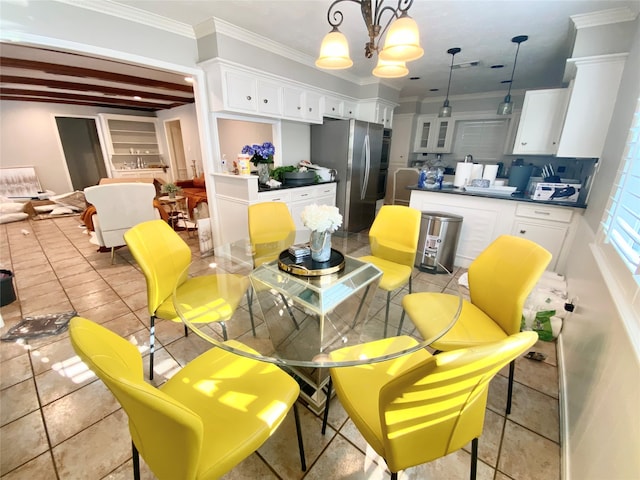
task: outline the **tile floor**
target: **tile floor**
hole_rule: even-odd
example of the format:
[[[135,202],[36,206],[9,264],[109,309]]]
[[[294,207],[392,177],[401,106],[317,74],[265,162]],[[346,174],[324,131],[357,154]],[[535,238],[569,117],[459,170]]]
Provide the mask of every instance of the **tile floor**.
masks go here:
[[[74,355],[67,333],[22,343],[0,342],[0,475],[2,479],[129,479],[133,477],[127,417],[107,389]],[[117,262],[112,266],[109,253],[98,253],[80,227],[78,216],[0,225],[0,265],[14,272],[18,300],[0,309],[5,324],[0,334],[28,315],[76,310],[81,315],[100,323],[143,347],[148,344],[145,281],[125,247],[117,251]],[[558,385],[555,344],[541,342],[534,348],[549,355],[543,363],[521,358],[517,360],[512,414],[505,418],[506,369],[491,382],[484,432],[480,440],[478,478],[482,480],[558,480],[560,476]],[[369,448],[334,397],[332,404],[329,429],[324,437],[320,433],[321,419],[304,407],[301,412],[308,468],[306,473],[300,472],[293,418],[290,414],[277,432],[261,448],[226,475],[224,479],[387,479],[384,462]],[[156,384],[165,380],[174,370],[209,347],[194,334],[184,338],[182,325],[161,321],[157,327]],[[468,447],[444,458],[400,473],[400,479],[468,479],[470,455]],[[415,271],[414,291],[446,289],[449,278]],[[399,301],[404,291],[395,297],[391,312],[392,318],[398,318],[401,310]],[[384,295],[380,293],[372,306],[384,316]],[[184,236],[198,258],[196,239]],[[155,478],[143,464],[143,479]]]

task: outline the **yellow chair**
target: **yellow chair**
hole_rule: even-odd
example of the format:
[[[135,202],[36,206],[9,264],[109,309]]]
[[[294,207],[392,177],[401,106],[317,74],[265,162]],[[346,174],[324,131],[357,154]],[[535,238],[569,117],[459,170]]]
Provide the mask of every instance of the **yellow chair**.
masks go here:
[[[398,471],[435,460],[459,449],[472,441],[471,478],[475,479],[477,460],[478,438],[482,435],[489,383],[499,370],[524,352],[536,342],[538,336],[533,332],[521,332],[495,343],[431,356],[424,348],[412,354],[388,361],[352,367],[330,368],[330,375],[339,400],[358,429],[370,446],[385,460],[394,480]],[[332,360],[378,355],[388,351],[391,343],[404,343],[407,349],[418,343],[414,339],[405,335],[340,349],[330,354]]]
[[[523,307],[525,301],[551,260],[551,254],[541,246],[529,240],[514,236],[502,235],[490,244],[470,265],[468,271],[470,302],[465,300],[458,320],[446,334],[430,345],[438,351],[447,351],[489,343],[501,340],[520,331]],[[451,302],[459,300],[456,296],[440,293],[421,292],[405,296],[402,301],[403,309],[400,326],[406,312],[424,338],[428,338],[433,335],[436,325],[432,325],[429,318],[429,312],[433,302],[441,302],[449,297]],[[515,363],[511,362],[509,370],[508,395],[506,413],[510,414]]]
[[[248,206],[248,227],[250,240],[254,251],[254,266],[258,267],[264,263],[277,259],[279,254],[295,242],[296,226],[285,202],[264,202]]]
[[[379,285],[379,288],[387,292],[384,334],[386,336],[391,295],[393,291],[409,283],[409,294],[412,288],[411,277],[416,257],[419,236],[421,217],[421,212],[408,206],[394,205],[386,205],[381,208],[372,225],[369,232],[371,255],[360,257],[360,260],[372,263],[383,272]]]
[[[190,319],[194,323],[202,323],[219,322],[222,327],[224,340],[228,340],[225,322],[232,317],[249,285],[248,278],[233,274],[218,274],[187,278],[185,272],[191,261],[191,250],[181,237],[163,220],[154,220],[141,223],[130,229],[123,236],[131,253],[143,272],[147,285],[147,300],[150,317],[150,379],[153,379],[154,369],[155,318],[181,322],[173,303],[173,293],[177,284],[181,299],[188,299],[193,304],[206,306],[206,313]],[[252,329],[255,336],[255,327],[250,303],[249,306]],[[185,324],[185,336],[189,333]]]
[[[128,416],[132,441],[134,478],[140,479],[139,453],[158,479],[215,479],[229,471],[263,444],[277,428],[293,405],[300,450],[302,469],[306,469],[296,401],[299,394],[299,386],[292,378],[276,366],[230,353],[220,348],[213,348],[190,362],[158,389],[144,381],[141,355],[135,346],[104,327],[84,318],[74,317],[70,323],[70,339],[76,353],[105,384],[117,399]],[[235,341],[229,341],[233,347],[250,351],[249,347]]]
[[[252,247],[255,268],[263,264],[277,259],[282,251],[287,249],[295,242],[296,234],[296,226],[285,202],[265,202],[249,205],[248,210],[248,227],[250,240]],[[299,325],[289,304],[284,295],[280,293],[281,298],[295,326],[299,329]]]

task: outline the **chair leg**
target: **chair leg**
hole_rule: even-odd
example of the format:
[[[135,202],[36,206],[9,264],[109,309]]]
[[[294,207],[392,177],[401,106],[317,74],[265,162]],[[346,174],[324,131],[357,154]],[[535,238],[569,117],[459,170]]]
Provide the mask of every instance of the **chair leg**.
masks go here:
[[[220,322],[222,328],[223,334],[223,340],[226,341],[228,340],[227,330],[226,327],[226,323],[224,322]]]
[[[391,480],[397,480],[398,476],[398,473],[396,472],[391,472]]]
[[[397,332],[397,336],[399,336],[401,333],[401,331],[405,315],[405,313],[404,309],[403,309],[400,320]]]
[[[115,264],[115,247],[111,247],[111,263],[112,265]]]
[[[296,425],[296,429],[297,433],[299,450],[301,463],[301,467],[302,471],[306,471],[306,463],[304,449],[301,427],[298,409],[297,407],[297,403],[294,403],[293,406],[294,414]]]
[[[332,386],[332,379],[333,378],[329,377],[329,381],[327,387],[327,392],[325,406],[321,431],[322,435],[325,435],[328,418],[330,403],[331,394]]]
[[[250,286],[247,290],[246,294],[247,296],[248,307],[250,316],[250,320],[252,329],[253,336],[255,337],[256,335],[255,326],[252,307],[252,298],[253,296],[251,292],[252,292],[252,287]]]
[[[134,480],[140,480],[140,467],[139,454],[137,449],[135,445],[132,440],[132,454],[133,468]]]
[[[509,367],[508,390],[506,413],[506,414],[510,414],[511,410],[512,396],[513,385],[515,369],[515,360],[510,362]]]
[[[475,480],[476,478],[477,468],[478,446],[478,438],[474,438],[472,441],[472,449],[471,462],[470,477],[471,480]]]
[[[384,335],[384,338],[388,337],[387,336],[387,331],[389,312],[391,291],[387,291],[387,297],[385,313]]]
[[[150,335],[149,354],[150,362],[149,379],[153,381],[154,367],[154,359],[155,337],[155,316],[152,315],[150,318]]]
[[[186,324],[184,325],[185,337],[188,337],[188,328]]]

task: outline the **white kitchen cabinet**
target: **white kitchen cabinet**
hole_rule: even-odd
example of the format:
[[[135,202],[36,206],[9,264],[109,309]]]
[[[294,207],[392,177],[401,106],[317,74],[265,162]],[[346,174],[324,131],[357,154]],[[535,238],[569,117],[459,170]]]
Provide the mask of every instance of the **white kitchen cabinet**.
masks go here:
[[[575,71],[575,77],[572,83],[571,93],[557,152],[557,156],[562,157],[591,158],[600,158],[608,131],[614,108],[620,83],[626,60],[627,54],[612,54],[568,60],[568,67],[571,72]]]
[[[393,103],[377,99],[375,100],[369,100],[361,102],[359,106],[359,113],[358,118],[365,121],[381,124],[386,128],[392,128],[393,115],[394,109],[399,105]]]
[[[284,87],[283,92],[283,113],[285,118],[302,121],[308,121],[312,123],[322,123],[322,116],[320,110],[320,95],[314,92],[306,91],[302,88],[288,87]]]
[[[224,78],[226,89],[226,104],[229,109],[248,113],[259,114],[270,116],[282,116],[282,86],[259,78],[259,77],[234,71],[225,71]]]
[[[318,93],[310,91],[305,91],[305,119],[312,123],[323,123],[322,114],[320,106],[321,99],[321,95]]]
[[[553,257],[547,270],[563,273],[582,209],[512,200],[480,197],[448,193],[413,190],[411,193],[410,206],[424,212],[438,212],[463,216],[454,265],[466,268],[494,240],[500,235],[507,234],[528,238],[544,247],[552,253]]]
[[[112,170],[112,178],[128,178],[132,179],[143,178],[153,178],[162,180],[165,182],[169,182],[171,181],[169,173],[161,169],[141,169],[119,170]]]
[[[353,102],[345,100],[344,102],[343,100],[343,117],[351,119],[352,118],[358,118],[358,104],[355,102]]]
[[[343,111],[344,101],[336,97],[326,95],[322,97],[321,106],[323,116],[335,118],[343,118]]]
[[[434,115],[419,115],[417,119],[416,131],[416,135],[414,143],[414,152],[425,153],[450,153],[452,145],[455,123],[454,118],[439,118]]]
[[[531,154],[554,155],[557,151],[568,100],[568,88],[555,89],[533,90],[526,92],[522,111],[514,144],[513,154]]]

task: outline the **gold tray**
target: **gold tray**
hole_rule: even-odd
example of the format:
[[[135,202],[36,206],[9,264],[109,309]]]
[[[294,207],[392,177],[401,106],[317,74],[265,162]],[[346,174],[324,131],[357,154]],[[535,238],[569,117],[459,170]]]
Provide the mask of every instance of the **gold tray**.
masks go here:
[[[345,262],[343,254],[335,249],[331,249],[331,255],[328,261],[324,262],[317,262],[313,260],[310,255],[304,257],[299,259],[294,258],[287,250],[281,252],[278,259],[278,267],[282,270],[295,275],[311,277],[331,274],[341,271],[345,266]]]

